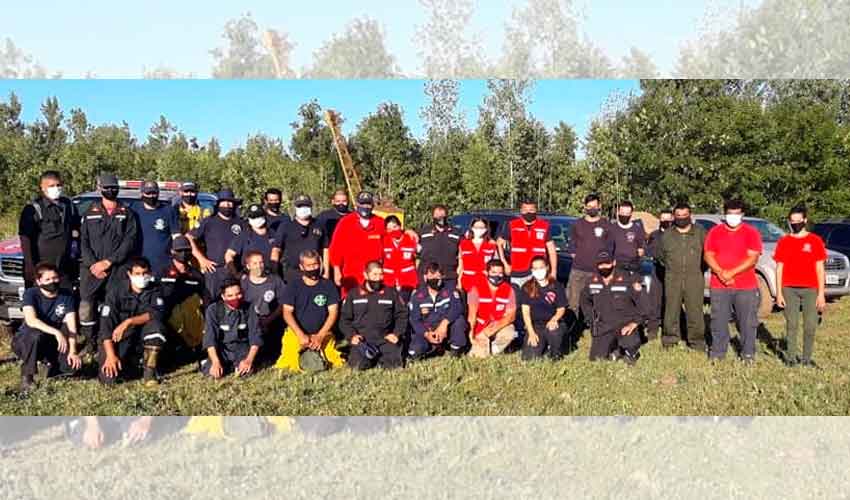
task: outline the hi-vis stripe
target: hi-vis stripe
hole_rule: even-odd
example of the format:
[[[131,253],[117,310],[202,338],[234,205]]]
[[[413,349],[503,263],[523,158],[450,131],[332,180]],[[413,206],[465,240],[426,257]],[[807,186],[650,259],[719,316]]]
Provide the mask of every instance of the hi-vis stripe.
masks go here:
[[[391,300],[385,300],[381,299],[383,300],[378,300],[379,305],[380,304],[391,305],[393,304],[393,301]]]
[[[159,338],[162,342],[166,342],[165,336],[160,333],[153,333],[155,334],[150,334],[143,337],[143,340],[147,340]]]
[[[368,303],[368,299],[356,299],[352,301],[353,304],[357,304]]]
[[[436,302],[435,307],[439,307],[448,303],[451,300],[448,298],[446,298]]]

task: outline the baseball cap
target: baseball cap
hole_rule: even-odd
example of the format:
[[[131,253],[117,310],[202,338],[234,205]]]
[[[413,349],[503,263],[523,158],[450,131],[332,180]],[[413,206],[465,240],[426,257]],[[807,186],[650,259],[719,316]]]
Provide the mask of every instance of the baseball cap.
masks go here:
[[[258,218],[265,217],[265,212],[259,204],[251,204],[248,208],[246,215],[247,215],[247,218]]]
[[[113,174],[108,173],[104,173],[99,175],[97,180],[98,184],[101,188],[110,187],[115,187],[115,188],[119,187],[119,182],[117,177]]]
[[[147,180],[142,184],[141,189],[141,193],[146,194],[155,194],[159,193],[159,187],[157,181]]]
[[[234,193],[231,189],[227,188],[222,188],[216,195],[218,201],[226,201],[237,202],[237,200]]]
[[[357,199],[357,203],[363,205],[374,205],[374,199],[373,194],[367,191],[363,191],[358,194]]]
[[[311,199],[308,195],[303,195],[303,194],[296,197],[294,201],[294,207],[312,207],[313,203]]]
[[[174,239],[172,243],[172,249],[175,251],[182,251],[191,250],[191,245],[189,241],[186,237],[181,235]]]
[[[183,191],[198,191],[198,184],[192,181],[185,181],[181,183],[180,189]]]
[[[613,256],[609,252],[605,251],[600,251],[597,255],[595,259],[595,265],[610,263],[614,261]]]

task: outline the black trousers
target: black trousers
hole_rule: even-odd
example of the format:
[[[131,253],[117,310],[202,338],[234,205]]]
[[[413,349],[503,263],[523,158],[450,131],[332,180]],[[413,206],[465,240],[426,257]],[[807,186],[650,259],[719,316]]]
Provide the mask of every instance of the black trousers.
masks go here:
[[[388,369],[401,368],[403,365],[403,340],[395,344],[386,341],[381,343],[373,343],[371,344],[379,350],[379,354],[376,359],[370,360],[363,355],[361,349],[357,346],[352,346],[349,354],[348,361],[349,366],[356,370],[365,370],[377,365],[383,368]]]
[[[111,268],[106,278],[99,279],[92,275],[87,267],[83,266],[80,272],[80,282],[79,293],[80,299],[78,315],[79,323],[79,331],[82,342],[93,342],[97,338],[99,322],[98,309],[102,303],[108,291],[126,279],[125,269],[122,265]]]
[[[598,335],[592,337],[589,357],[591,361],[595,360],[606,359],[613,353],[617,352],[618,349],[622,349],[634,354],[638,353],[641,343],[639,330],[636,330],[631,334],[627,336],[620,335],[619,329],[612,331],[604,332]]]
[[[552,331],[548,330],[545,323],[533,325],[534,330],[538,337],[538,343],[535,347],[528,344],[528,335],[526,334],[522,351],[522,360],[529,360],[543,357],[547,352],[549,358],[555,360],[559,359],[564,355],[565,345],[565,340],[567,329],[565,325],[561,322],[556,330]]]
[[[37,361],[49,362],[51,366],[48,377],[59,375],[73,374],[75,370],[68,364],[67,355],[59,353],[57,340],[54,336],[34,329],[23,328],[14,335],[13,342],[13,349],[17,357],[22,361],[21,376],[35,376],[37,372]],[[70,335],[64,323],[61,329],[64,335]]]
[[[160,322],[156,320],[152,320],[144,325],[127,329],[121,341],[112,345],[121,363],[121,368],[116,376],[112,377],[106,375],[102,369],[106,359],[106,353],[102,343],[99,343],[98,354],[98,378],[100,382],[109,385],[113,384],[121,380],[127,380],[138,378],[142,375],[142,366],[144,349],[148,347],[161,349],[165,344],[165,330]]]

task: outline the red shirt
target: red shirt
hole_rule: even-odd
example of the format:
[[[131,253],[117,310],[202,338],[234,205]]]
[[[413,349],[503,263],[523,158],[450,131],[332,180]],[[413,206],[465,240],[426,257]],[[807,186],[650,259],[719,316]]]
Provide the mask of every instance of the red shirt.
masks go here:
[[[724,269],[731,269],[737,267],[748,258],[748,250],[762,254],[763,248],[761,236],[757,229],[743,222],[738,230],[732,230],[725,224],[720,224],[712,228],[708,233],[705,240],[704,249],[706,253],[713,252],[718,264]],[[714,273],[711,274],[710,288],[717,289],[749,290],[759,288],[754,267],[734,277],[733,283],[729,286],[724,285]]]
[[[818,288],[816,262],[825,261],[827,257],[826,249],[822,239],[814,233],[809,233],[805,237],[799,238],[789,235],[783,236],[777,244],[774,255],[775,262],[783,264],[783,273],[781,287]]]
[[[381,261],[383,256],[383,247],[384,223],[383,219],[377,216],[372,216],[369,220],[369,224],[364,228],[360,222],[360,216],[356,213],[351,213],[340,219],[335,229],[329,250],[329,258],[331,265],[341,267],[342,275],[342,290],[348,290],[363,283],[365,266],[371,260]]]

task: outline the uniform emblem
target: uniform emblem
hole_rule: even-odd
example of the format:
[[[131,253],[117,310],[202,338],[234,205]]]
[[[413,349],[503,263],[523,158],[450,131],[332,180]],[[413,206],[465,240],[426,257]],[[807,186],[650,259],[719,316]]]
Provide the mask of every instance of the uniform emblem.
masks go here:
[[[66,308],[65,304],[58,304],[55,310],[55,316],[61,318],[65,316],[66,312]]]
[[[241,232],[241,226],[238,224],[233,224],[230,229],[231,229],[232,234],[236,235],[238,236]]]
[[[321,230],[317,228],[314,228],[312,231],[313,235],[318,238],[321,238],[323,234]]]
[[[802,250],[804,253],[808,253],[812,252],[812,248],[810,243],[805,243]]]
[[[601,227],[595,227],[594,230],[594,234],[597,238],[601,238],[604,234],[604,229]]]
[[[275,296],[275,292],[272,290],[268,290],[264,292],[263,298],[264,302],[269,303],[270,303],[274,300]]]
[[[101,309],[101,316],[104,317],[108,317],[110,313],[110,309],[111,310],[109,305],[103,305]]]
[[[545,294],[545,295],[544,299],[547,304],[552,304],[555,302],[556,298],[556,294],[554,291],[550,291]]]
[[[157,297],[156,300],[156,305],[159,306],[163,306],[164,304],[164,302],[162,298],[161,297]]]
[[[537,239],[542,240],[543,240],[545,235],[545,231],[541,230],[538,230],[537,229],[536,234]]]
[[[165,231],[166,227],[164,219],[160,218],[159,218],[157,219],[156,219],[153,226],[155,230],[161,231]]]
[[[634,232],[627,232],[626,235],[626,239],[629,243],[633,243],[635,240],[636,236]]]
[[[314,297],[313,301],[316,306],[320,307],[324,307],[327,303],[327,296],[323,294],[319,294]]]

